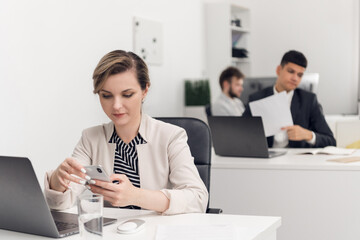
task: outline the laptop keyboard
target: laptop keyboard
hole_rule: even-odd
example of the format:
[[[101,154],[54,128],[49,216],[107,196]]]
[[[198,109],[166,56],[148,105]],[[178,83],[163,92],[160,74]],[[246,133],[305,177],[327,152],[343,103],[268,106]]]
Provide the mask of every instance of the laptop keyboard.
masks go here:
[[[78,227],[78,224],[73,223],[63,222],[55,221],[55,223],[57,227],[58,231],[61,231],[69,229],[76,228]]]

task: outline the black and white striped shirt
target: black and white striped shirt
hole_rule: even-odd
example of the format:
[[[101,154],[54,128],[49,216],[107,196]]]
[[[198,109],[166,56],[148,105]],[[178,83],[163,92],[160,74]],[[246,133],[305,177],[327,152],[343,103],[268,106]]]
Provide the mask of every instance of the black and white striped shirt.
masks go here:
[[[138,166],[138,158],[137,154],[136,145],[146,143],[146,141],[141,137],[140,133],[130,142],[127,144],[123,142],[117,134],[115,128],[109,143],[115,143],[116,145],[115,151],[114,168],[114,173],[119,174],[125,174],[133,185],[136,187],[140,187],[140,182]]]
[[[136,187],[140,187],[140,180],[138,166],[138,158],[137,154],[136,145],[146,143],[146,141],[141,137],[140,133],[128,144],[124,143],[117,134],[114,127],[114,131],[110,139],[109,143],[115,143],[116,145],[115,151],[114,168],[114,174],[125,174],[133,185]],[[140,207],[131,205],[130,206],[122,207],[120,208],[140,209]]]

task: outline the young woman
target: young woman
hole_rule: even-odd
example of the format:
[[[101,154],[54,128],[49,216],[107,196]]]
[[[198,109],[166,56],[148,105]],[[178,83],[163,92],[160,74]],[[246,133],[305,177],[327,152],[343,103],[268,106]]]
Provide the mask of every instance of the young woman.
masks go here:
[[[93,74],[94,86],[94,93],[99,95],[101,106],[112,122],[84,130],[81,138],[74,150],[72,157],[65,159],[56,170],[47,173],[45,179],[45,194],[50,207],[56,209],[66,209],[73,205],[77,196],[85,190],[85,179],[89,180],[84,167],[88,165],[101,165],[110,176],[111,181],[118,181],[118,183],[91,180],[89,187],[92,192],[102,194],[105,200],[114,206],[140,208],[152,210],[166,214],[175,214],[193,212],[205,212],[208,200],[208,192],[199,175],[187,144],[187,136],[185,130],[176,126],[159,121],[152,118],[142,112],[142,103],[149,89],[150,83],[147,66],[135,53],[116,50],[105,55],[98,64]],[[80,179],[72,175],[77,175]]]

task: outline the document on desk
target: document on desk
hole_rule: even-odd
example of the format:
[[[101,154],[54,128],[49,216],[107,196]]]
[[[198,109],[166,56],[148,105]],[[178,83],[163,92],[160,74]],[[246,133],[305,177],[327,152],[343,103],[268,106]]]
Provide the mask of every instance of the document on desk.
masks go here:
[[[315,149],[307,149],[302,152],[298,153],[301,154],[314,154],[312,155],[318,154],[337,155],[349,155],[353,154],[356,150],[357,149],[349,149],[332,146],[327,146],[327,147]]]
[[[288,102],[288,98],[284,90],[283,92],[255,101],[249,103],[250,111],[251,109],[252,116],[261,116],[263,121],[264,129],[266,137],[272,136],[280,132],[282,127],[289,126],[293,126],[293,121]]]
[[[214,225],[160,225],[157,227],[156,240],[206,240],[233,240],[238,239],[238,230],[235,225],[223,225],[218,224]]]

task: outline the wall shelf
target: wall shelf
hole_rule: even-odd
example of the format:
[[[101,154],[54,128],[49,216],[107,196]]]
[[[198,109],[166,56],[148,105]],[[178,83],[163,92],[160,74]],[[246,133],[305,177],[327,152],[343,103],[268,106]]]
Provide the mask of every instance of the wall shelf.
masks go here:
[[[251,62],[249,58],[236,58],[232,57],[231,62],[236,64],[237,63],[250,63]]]
[[[230,27],[232,31],[233,32],[246,33],[250,33],[250,29],[245,28],[241,27],[234,26],[230,26]]]
[[[204,4],[205,9],[206,45],[206,76],[210,81],[211,96],[212,100],[220,94],[219,77],[222,71],[229,66],[237,67],[246,76],[251,76],[251,49],[249,44],[251,36],[250,13],[250,9],[240,6],[229,1],[224,2],[208,2]],[[243,49],[248,58],[241,58],[233,57],[233,48]],[[235,51],[235,55],[240,52]]]

